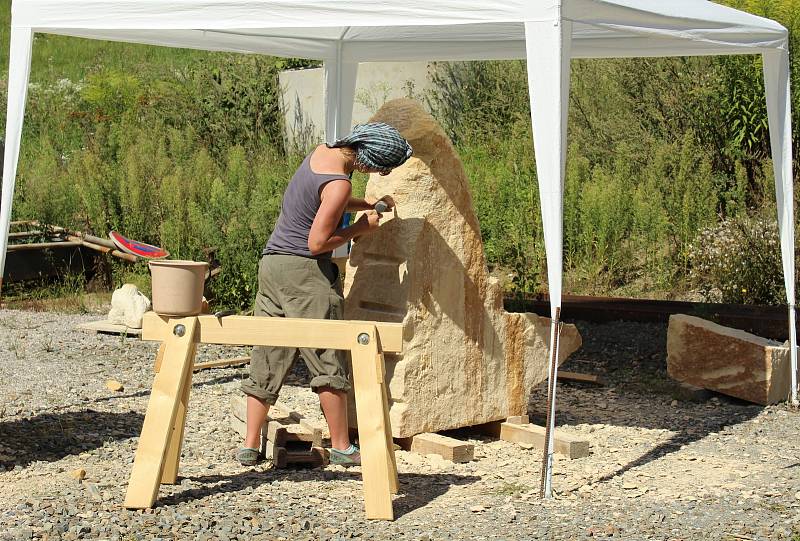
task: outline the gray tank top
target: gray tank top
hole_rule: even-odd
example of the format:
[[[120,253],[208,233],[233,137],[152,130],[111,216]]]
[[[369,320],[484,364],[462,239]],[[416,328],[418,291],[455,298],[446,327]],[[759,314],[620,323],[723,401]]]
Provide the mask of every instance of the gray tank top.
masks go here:
[[[312,224],[321,203],[319,195],[322,187],[327,183],[333,180],[349,180],[343,173],[337,174],[322,174],[314,173],[310,166],[311,152],[304,160],[293,176],[283,196],[281,211],[272,234],[269,239],[262,254],[278,253],[318,258],[331,258],[331,251],[316,256],[312,255],[308,247],[308,238]]]

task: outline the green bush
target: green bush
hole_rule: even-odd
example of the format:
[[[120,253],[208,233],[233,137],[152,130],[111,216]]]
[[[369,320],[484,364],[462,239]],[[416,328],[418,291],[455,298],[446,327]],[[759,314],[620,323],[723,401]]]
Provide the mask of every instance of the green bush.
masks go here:
[[[692,245],[689,253],[692,283],[708,302],[786,305],[786,299],[780,253],[780,240],[777,224],[774,218],[742,216],[738,218],[726,220],[702,230]]]

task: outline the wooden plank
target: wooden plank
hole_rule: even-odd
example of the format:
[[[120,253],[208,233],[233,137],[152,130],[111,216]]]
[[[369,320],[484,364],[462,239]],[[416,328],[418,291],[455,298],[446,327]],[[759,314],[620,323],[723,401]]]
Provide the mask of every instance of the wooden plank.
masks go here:
[[[387,388],[387,383],[384,381],[381,385],[383,408],[383,412],[386,440],[386,445],[390,461],[389,464],[389,481],[392,494],[398,494],[399,490],[399,482],[396,461],[394,442],[392,437],[391,424],[389,414],[389,408]],[[380,363],[384,362],[382,354],[381,355]],[[384,370],[385,373],[385,365]]]
[[[113,324],[106,320],[97,321],[82,323],[75,326],[76,329],[93,332],[98,332],[116,334],[122,334],[130,336],[141,336],[142,332],[142,328],[133,328],[123,325]]]
[[[154,373],[159,373],[163,360],[165,347],[165,343],[162,342],[159,346],[154,364]]]
[[[278,468],[285,468],[287,465],[287,452],[285,447],[278,445],[273,441],[266,440],[266,449],[265,454],[266,458],[272,462],[273,467]]]
[[[63,241],[59,242],[47,242],[39,243],[19,244],[7,245],[7,252],[11,252],[31,250],[41,250],[57,248],[77,247],[82,245],[82,242],[68,241]]]
[[[601,376],[581,373],[558,370],[557,381],[565,381],[581,383],[586,383],[600,385],[605,385],[605,382]]]
[[[135,456],[124,505],[129,508],[148,508],[152,506],[157,496],[169,441],[172,433],[187,374],[191,367],[197,328],[197,319],[193,317],[171,319],[171,327],[180,324],[185,326],[184,336],[168,335],[166,340],[163,364],[160,371],[155,375],[153,386]]]
[[[161,484],[176,484],[179,468],[181,452],[185,428],[185,423],[192,384],[192,372],[191,367],[186,374],[183,384],[183,390],[177,412],[165,459],[164,467],[161,478]],[[196,354],[197,344],[194,343],[189,362],[193,362]]]
[[[350,340],[354,386],[362,464],[364,500],[367,519],[394,520],[391,495],[390,469],[391,466],[386,431],[391,429],[386,424],[386,417],[382,411],[384,404],[379,381],[380,375],[375,361],[378,354],[377,330],[375,326],[364,326],[351,331],[345,338]],[[369,342],[364,344],[358,342],[359,334],[366,334]]]
[[[420,454],[434,454],[453,462],[462,463],[471,461],[474,457],[474,445],[469,443],[435,433],[422,433],[409,438],[404,438],[405,441],[399,443],[404,449],[407,445],[409,451]]]
[[[250,357],[236,357],[238,358],[223,359],[195,364],[193,368],[195,372],[206,369],[234,366],[250,363]]]
[[[380,343],[384,352],[398,352],[402,350],[402,324],[395,323],[323,320],[288,318],[276,318],[245,316],[229,316],[222,318],[217,318],[212,315],[197,316],[198,324],[198,342],[207,344],[248,345],[267,345],[287,347],[304,347],[320,349],[350,349],[354,329],[361,328],[365,325],[374,325],[380,337]],[[162,341],[173,332],[167,316],[160,316],[151,311],[144,315],[142,336],[144,340]]]
[[[532,445],[540,449],[544,449],[545,431],[545,427],[531,424],[523,425],[505,422],[501,424],[500,439],[511,442]],[[554,452],[564,455],[571,459],[583,458],[589,455],[589,442],[558,430],[554,432]]]

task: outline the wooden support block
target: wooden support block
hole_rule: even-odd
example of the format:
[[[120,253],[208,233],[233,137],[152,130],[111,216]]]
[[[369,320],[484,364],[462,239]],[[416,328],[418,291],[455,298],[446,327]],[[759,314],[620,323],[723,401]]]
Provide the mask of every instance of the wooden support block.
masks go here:
[[[327,464],[327,456],[324,450],[320,447],[313,447],[301,450],[294,447],[287,447],[276,445],[270,441],[266,441],[265,454],[266,458],[272,461],[273,467],[277,468],[296,467],[321,467]]]
[[[602,377],[595,375],[565,371],[559,371],[557,377],[557,381],[565,381],[581,383],[585,383],[599,385],[605,385],[605,382]]]
[[[287,465],[287,452],[285,447],[277,445],[274,442],[267,440],[265,455],[267,460],[271,460],[274,468],[285,468]]]
[[[529,424],[530,422],[528,415],[522,415],[518,416],[511,416],[507,418],[505,422],[512,424],[516,424],[523,425]]]
[[[294,422],[299,424],[315,434],[315,437],[319,437],[321,439],[330,437],[329,430],[327,426],[324,422],[320,422],[316,420],[306,418],[297,412],[292,411],[288,414]]]
[[[543,450],[545,439],[545,427],[531,424],[522,425],[505,422],[500,424],[500,439],[511,442],[532,445]],[[564,455],[571,459],[583,458],[589,455],[589,442],[563,432],[556,430],[554,436],[554,452]]]
[[[459,440],[434,433],[422,433],[405,440],[410,440],[409,451],[420,454],[436,454],[447,460],[459,463],[468,462],[472,460],[474,456],[474,445]],[[404,447],[403,443],[399,444]]]

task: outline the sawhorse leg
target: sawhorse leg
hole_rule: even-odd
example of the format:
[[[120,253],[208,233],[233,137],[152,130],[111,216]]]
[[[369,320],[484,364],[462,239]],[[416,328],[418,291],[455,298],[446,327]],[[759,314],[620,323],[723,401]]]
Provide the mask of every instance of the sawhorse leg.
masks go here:
[[[183,421],[180,422],[180,431],[177,430],[176,420],[184,397],[188,399],[188,387],[191,382],[191,369],[195,351],[196,317],[169,319],[174,334],[168,336],[164,342],[163,361],[155,377],[152,390],[135,456],[124,506],[130,508],[150,508],[155,501],[163,475],[171,470],[165,467],[168,457],[168,448],[172,448],[173,468],[177,473],[177,463],[180,453],[180,442],[171,444],[175,437],[182,437]]]
[[[161,484],[175,484],[177,480],[185,426],[189,398],[192,385],[193,368],[197,345],[193,344],[192,351],[190,355],[190,363],[182,384],[183,390],[176,415],[168,447],[161,479]]]
[[[391,493],[397,491],[397,477],[388,412],[388,406],[384,380],[383,357],[380,351],[375,327],[366,326],[356,334],[356,343],[351,351],[352,357],[354,388],[362,464],[363,485],[366,515],[368,519],[394,520]]]

